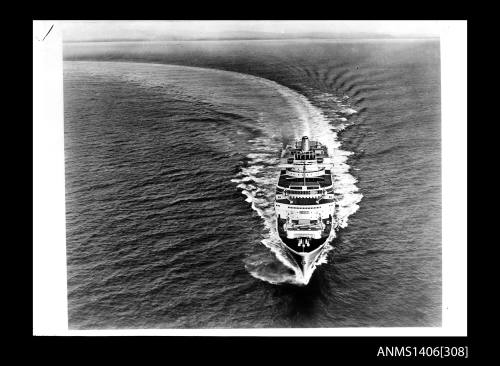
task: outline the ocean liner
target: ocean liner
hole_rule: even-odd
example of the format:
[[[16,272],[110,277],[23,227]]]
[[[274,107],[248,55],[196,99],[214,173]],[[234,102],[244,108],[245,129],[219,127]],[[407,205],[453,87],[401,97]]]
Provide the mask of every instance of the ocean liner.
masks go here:
[[[300,141],[296,141],[294,145],[288,145],[282,150],[280,165],[281,170],[276,189],[275,206],[277,221],[277,229],[280,239],[284,244],[291,259],[295,261],[307,282],[311,276],[332,231],[333,220],[336,208],[335,204],[331,171],[333,166],[326,147],[318,142],[310,141],[306,135]]]

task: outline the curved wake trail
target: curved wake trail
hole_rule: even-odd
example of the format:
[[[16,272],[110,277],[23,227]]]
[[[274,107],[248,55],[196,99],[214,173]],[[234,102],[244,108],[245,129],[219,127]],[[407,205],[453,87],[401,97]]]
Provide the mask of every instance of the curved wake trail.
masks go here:
[[[289,141],[278,141],[274,135],[264,133],[263,136],[249,141],[254,147],[254,151],[247,155],[248,161],[247,166],[243,167],[237,178],[232,179],[242,191],[251,206],[263,220],[267,232],[261,242],[273,252],[277,258],[285,267],[281,266],[266,255],[258,254],[251,256],[245,260],[246,267],[252,276],[273,284],[288,283],[300,285],[306,285],[310,279],[303,277],[302,272],[288,255],[277,233],[275,222],[274,202],[275,186],[278,176],[279,154],[283,144]],[[266,79],[259,80],[270,87],[274,88],[292,104],[294,114],[300,123],[282,127],[294,129],[290,132],[293,138],[298,139],[304,135],[308,135],[311,140],[317,140],[326,145],[334,163],[333,171],[334,189],[338,206],[334,219],[336,229],[347,227],[348,217],[358,210],[358,204],[362,197],[356,185],[357,181],[349,172],[348,157],[353,153],[341,149],[341,144],[338,140],[337,133],[349,126],[348,117],[357,112],[348,105],[348,97],[340,98],[324,93],[318,97],[332,103],[334,120],[328,121],[321,110],[312,105],[306,97],[284,86]],[[333,249],[331,244],[336,235],[336,230],[333,230],[318,261],[318,266],[327,262],[327,253]],[[263,125],[263,131],[271,121],[260,121]]]
[[[304,278],[301,271],[289,257],[276,231],[274,205],[275,186],[279,172],[279,157],[283,144],[307,134],[311,140],[317,140],[327,146],[334,163],[333,178],[338,210],[334,218],[336,228],[346,227],[350,215],[357,211],[362,196],[356,186],[357,181],[349,172],[348,158],[352,153],[341,149],[337,136],[338,132],[350,125],[350,116],[358,112],[350,107],[348,96],[340,97],[311,88],[307,90],[328,114],[328,118],[303,95],[289,88],[268,79],[225,70],[158,64],[150,64],[132,72],[128,63],[113,62],[109,64],[111,73],[119,79],[143,85],[149,89],[158,88],[181,98],[193,98],[217,109],[230,112],[236,110],[252,122],[250,127],[247,122],[234,123],[231,128],[244,130],[249,127],[259,131],[253,139],[241,141],[219,135],[213,143],[223,149],[230,145],[236,151],[242,142],[247,153],[247,162],[238,175],[232,180],[243,193],[254,211],[262,218],[265,229],[261,242],[274,253],[275,258],[266,251],[250,255],[244,260],[246,268],[252,276],[274,284],[289,283],[300,285],[307,284],[311,278]],[[327,263],[327,253],[334,248],[330,245],[335,236],[335,229],[331,235],[317,264]],[[95,78],[101,76],[100,64],[90,67],[92,63],[81,62],[89,67]],[[158,78],[147,77],[153,70]]]

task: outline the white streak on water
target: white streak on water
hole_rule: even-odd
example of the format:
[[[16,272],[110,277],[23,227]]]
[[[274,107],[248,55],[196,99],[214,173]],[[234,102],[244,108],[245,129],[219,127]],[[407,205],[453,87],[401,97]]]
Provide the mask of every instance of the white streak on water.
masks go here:
[[[205,74],[220,77],[229,82],[228,78],[238,86],[242,79],[260,90],[264,89],[273,91],[289,104],[289,109],[279,122],[262,111],[258,113],[258,123],[264,135],[248,142],[252,145],[252,152],[247,156],[250,160],[248,166],[242,169],[239,176],[231,180],[241,189],[246,201],[250,203],[253,210],[262,218],[267,231],[262,243],[272,251],[282,264],[293,271],[296,275],[291,275],[286,271],[279,271],[270,258],[257,258],[251,257],[246,259],[247,270],[255,277],[274,284],[282,283],[307,284],[311,277],[304,278],[300,269],[288,258],[287,253],[276,231],[276,220],[274,210],[275,185],[279,175],[278,162],[278,153],[284,140],[277,143],[283,128],[297,140],[306,134],[312,140],[317,140],[327,146],[334,163],[333,174],[334,190],[337,196],[339,208],[335,218],[337,228],[347,227],[348,217],[358,210],[358,203],[362,197],[356,186],[356,180],[349,172],[350,167],[346,162],[351,152],[340,149],[341,145],[337,138],[337,132],[345,128],[348,123],[346,117],[337,117],[336,122],[342,121],[340,125],[333,126],[319,109],[312,105],[306,97],[293,90],[270,80],[240,73],[220,70],[161,64],[148,64],[149,66],[171,71],[168,75],[172,79],[172,71],[184,72],[188,70],[201,82]],[[139,83],[144,83],[148,88],[168,86],[169,90],[182,94],[185,99],[193,93],[201,94],[205,89],[198,87],[194,90],[189,89],[191,84],[170,82],[168,78],[143,78],[128,70],[129,63],[112,62],[113,69],[120,78]],[[243,100],[233,97],[221,82],[218,93],[207,93],[203,95],[206,101],[214,104],[226,102],[232,107]],[[323,93],[317,97],[332,104],[332,108],[336,115],[342,114],[346,116],[358,113],[346,104],[346,97],[341,101],[335,96]],[[318,260],[318,265],[327,263],[327,253],[333,249],[329,244],[335,237],[335,230],[333,230]],[[255,103],[260,102],[252,93],[246,93],[245,98],[253,98]],[[227,145],[230,141],[218,141]],[[97,66],[96,73],[101,69]]]
[[[252,152],[246,156],[250,159],[248,166],[243,168],[238,177],[232,179],[242,191],[246,202],[250,203],[253,210],[262,218],[267,231],[261,242],[272,251],[281,263],[285,266],[285,270],[279,270],[270,257],[250,257],[245,260],[247,268],[253,277],[275,284],[281,283],[308,284],[310,277],[304,278],[300,269],[288,258],[287,253],[276,231],[276,220],[274,210],[275,185],[279,175],[278,162],[278,153],[284,141],[277,142],[284,129],[297,140],[307,134],[311,140],[317,140],[327,146],[334,163],[333,174],[334,190],[337,196],[339,209],[335,216],[336,226],[341,229],[347,226],[349,216],[358,210],[358,203],[362,197],[356,186],[356,180],[349,172],[350,167],[346,162],[351,152],[340,149],[341,145],[337,138],[337,132],[345,128],[348,123],[346,117],[337,117],[336,121],[342,121],[340,125],[333,126],[319,109],[313,106],[306,97],[284,86],[270,80],[249,75],[221,70],[159,64],[148,64],[148,66],[169,71],[168,78],[144,78],[128,69],[131,64],[124,62],[114,62],[109,64],[116,76],[122,79],[146,85],[148,88],[168,86],[170,92],[180,93],[184,99],[195,93],[199,98],[205,89],[198,86],[191,91],[191,84],[171,82],[173,75],[172,71],[184,72],[189,71],[198,81],[202,81],[205,75],[219,76],[225,79],[229,77],[236,86],[243,80],[255,86],[257,90],[265,89],[272,90],[289,104],[289,108],[279,121],[263,112],[258,113],[258,126],[264,132],[263,136],[248,141],[252,146]],[[226,102],[231,107],[243,100],[232,96],[222,82],[217,93],[205,93],[203,96],[206,101],[214,104]],[[346,98],[342,98],[342,102],[336,97],[327,93],[323,93],[317,96],[324,101],[331,103],[336,116],[340,114],[351,115],[357,112],[345,103]],[[329,244],[336,236],[333,230],[316,265],[327,263],[327,253],[334,248]],[[100,64],[96,63],[94,69],[97,78],[101,70]],[[218,137],[217,142],[226,145],[231,142]],[[246,98],[252,98],[261,103],[252,93],[247,93]],[[89,66],[89,62],[82,61],[74,65],[85,64]],[[286,268],[291,269],[295,275],[290,275]]]
[[[276,229],[274,207],[274,197],[275,185],[279,175],[278,160],[275,147],[271,139],[264,137],[252,141],[258,153],[252,153],[247,156],[250,160],[248,167],[243,168],[239,178],[233,179],[246,197],[246,201],[251,203],[252,207],[264,221],[265,226],[269,234],[262,240],[262,244],[269,248],[284,265],[294,271],[295,276],[291,276],[285,273],[278,274],[259,270],[268,266],[258,267],[262,258],[248,259],[247,264],[247,270],[255,277],[273,284],[284,283],[292,283],[300,285],[304,285],[309,282],[312,271],[307,278],[303,276],[301,271],[287,255],[286,250],[280,240]],[[335,192],[339,207],[334,219],[336,228],[343,228],[347,226],[348,217],[358,210],[358,204],[362,197],[356,186],[357,181],[349,172],[350,167],[347,163],[347,158],[353,153],[340,149],[341,145],[337,138],[337,132],[345,128],[345,124],[335,127],[331,125],[321,111],[310,103],[306,97],[290,89],[271,81],[262,79],[260,81],[270,87],[275,88],[285,98],[291,102],[294,112],[301,123],[301,127],[294,130],[294,136],[297,140],[304,135],[308,135],[311,140],[317,140],[327,146],[334,165],[332,172]],[[327,253],[333,249],[330,244],[336,236],[337,231],[333,230],[323,251],[318,258],[317,265],[327,264]],[[338,112],[348,115],[356,113],[354,109],[343,106]],[[341,121],[346,122],[347,118],[341,117]],[[269,124],[274,121],[261,121]],[[256,184],[248,184],[249,180]]]

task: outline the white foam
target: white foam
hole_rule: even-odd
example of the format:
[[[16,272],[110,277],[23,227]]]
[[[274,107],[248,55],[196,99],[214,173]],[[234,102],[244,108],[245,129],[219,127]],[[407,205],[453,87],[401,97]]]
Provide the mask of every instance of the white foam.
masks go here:
[[[274,206],[275,185],[278,178],[278,166],[279,161],[277,152],[281,147],[270,137],[263,136],[249,141],[255,146],[254,152],[247,155],[248,165],[242,168],[238,179],[232,179],[242,191],[252,208],[263,220],[267,233],[261,243],[271,250],[279,261],[286,267],[294,271],[295,276],[286,275],[284,270],[278,274],[269,272],[267,264],[254,263],[247,267],[251,275],[259,279],[273,284],[290,283],[305,285],[309,282],[312,270],[305,279],[301,271],[289,257],[277,233]],[[294,128],[293,136],[298,139],[304,135],[308,135],[311,140],[316,140],[327,146],[334,165],[332,171],[334,186],[338,208],[334,220],[334,229],[345,228],[348,223],[348,217],[359,209],[359,203],[362,197],[356,186],[357,180],[349,173],[350,167],[346,161],[352,153],[341,149],[341,144],[337,137],[337,132],[347,127],[348,124],[332,125],[320,110],[311,104],[306,97],[290,89],[269,80],[262,79],[259,81],[270,87],[276,88],[281,95],[292,103],[293,109],[300,123],[289,127]],[[332,230],[325,246],[318,258],[316,266],[327,263],[328,253],[334,248],[330,244],[336,236],[336,230]],[[350,115],[358,112],[346,105],[341,105],[339,112]],[[347,122],[347,118],[335,118],[335,121]],[[259,122],[266,123],[265,118],[260,118]]]
[[[357,111],[351,108],[344,108],[346,109],[343,109],[340,111],[346,114],[349,115],[357,113]]]

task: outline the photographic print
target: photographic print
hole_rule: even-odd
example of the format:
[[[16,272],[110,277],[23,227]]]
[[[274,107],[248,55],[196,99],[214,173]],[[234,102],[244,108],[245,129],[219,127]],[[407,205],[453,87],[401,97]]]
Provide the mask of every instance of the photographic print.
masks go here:
[[[442,322],[441,163],[441,97],[440,38],[428,22],[324,21],[59,21],[63,36],[64,145],[68,321],[70,329],[273,328],[441,327]]]

